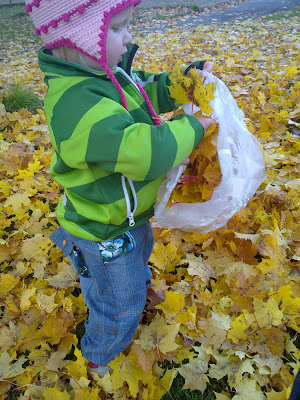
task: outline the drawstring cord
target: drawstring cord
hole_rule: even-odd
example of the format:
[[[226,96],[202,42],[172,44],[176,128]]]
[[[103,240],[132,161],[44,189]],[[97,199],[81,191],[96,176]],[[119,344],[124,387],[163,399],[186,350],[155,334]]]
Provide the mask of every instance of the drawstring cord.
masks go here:
[[[148,96],[143,88],[137,82],[136,84],[138,87],[145,100],[148,107],[151,113],[153,121],[155,125],[161,125],[161,121],[155,111],[152,105]]]
[[[120,73],[126,77],[141,94],[143,96],[151,114],[153,121],[155,125],[161,125],[161,121],[155,111],[148,96],[143,88],[128,75],[122,68],[118,67],[117,67],[115,71]],[[126,101],[125,96],[122,89],[120,84],[119,83],[116,79],[113,73],[110,71],[112,75],[112,77],[108,74],[109,76],[112,80],[121,96],[123,106],[124,106],[128,112],[128,110]],[[123,97],[121,94],[122,91]]]
[[[116,78],[112,71],[106,66],[105,65],[105,70],[107,74],[112,81],[119,93],[121,98],[122,103],[124,108],[129,112],[126,100],[125,95],[120,84],[119,83]],[[116,71],[118,69],[117,67]]]
[[[63,203],[64,207],[66,207],[67,203],[67,198],[66,193],[64,190]]]

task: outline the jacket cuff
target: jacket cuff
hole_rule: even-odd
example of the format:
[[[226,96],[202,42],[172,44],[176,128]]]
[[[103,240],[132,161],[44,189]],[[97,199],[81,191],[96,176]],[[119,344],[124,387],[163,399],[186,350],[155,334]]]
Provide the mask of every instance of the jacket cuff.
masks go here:
[[[184,73],[187,77],[189,71],[190,71],[191,68],[195,68],[201,70],[203,70],[204,65],[206,61],[197,61],[190,64],[190,66],[185,69]]]

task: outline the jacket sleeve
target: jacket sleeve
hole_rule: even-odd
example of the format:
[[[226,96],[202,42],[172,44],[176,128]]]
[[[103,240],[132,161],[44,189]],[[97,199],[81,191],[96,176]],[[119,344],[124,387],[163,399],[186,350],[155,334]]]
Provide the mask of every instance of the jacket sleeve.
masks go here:
[[[151,180],[161,176],[188,157],[203,137],[203,128],[196,118],[185,114],[178,115],[171,121],[166,122],[159,126],[151,125],[143,122],[135,123],[130,114],[117,102],[108,98],[102,98],[93,111],[88,113],[87,118],[83,117],[80,123],[78,123],[70,136],[56,144],[57,149],[64,163],[71,168],[85,169],[89,166],[95,166],[104,171],[119,173],[135,181]]]
[[[154,74],[154,73],[146,71],[133,71],[134,78],[144,89],[148,96],[157,114],[168,112],[174,110],[178,107],[174,100],[171,96],[168,87],[172,84],[167,73]]]
[[[145,90],[155,110],[158,114],[172,111],[180,106],[170,95],[168,87],[172,85],[171,81],[168,73],[155,74],[151,72],[145,71],[139,71],[133,70],[133,73],[136,80]],[[205,63],[205,61],[196,61],[186,67],[184,73],[187,75],[190,69],[194,68],[202,70]]]

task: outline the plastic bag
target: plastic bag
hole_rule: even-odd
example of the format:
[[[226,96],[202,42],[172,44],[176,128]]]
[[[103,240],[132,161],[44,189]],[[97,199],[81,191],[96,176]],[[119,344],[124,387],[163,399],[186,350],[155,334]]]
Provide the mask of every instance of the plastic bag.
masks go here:
[[[217,149],[222,176],[220,184],[216,187],[210,200],[202,203],[179,203],[166,207],[168,201],[174,188],[187,166],[190,159],[186,159],[167,173],[166,178],[159,189],[154,207],[157,225],[166,228],[178,228],[185,231],[204,233],[223,227],[232,216],[245,207],[263,181],[267,176],[261,147],[257,139],[249,132],[243,119],[242,113],[225,84],[213,75],[204,71],[202,75],[206,77],[205,84],[216,81],[216,88],[214,94],[214,99],[210,104],[213,109],[211,116],[219,125]],[[200,109],[190,104],[184,106],[185,112],[191,114],[196,112]]]

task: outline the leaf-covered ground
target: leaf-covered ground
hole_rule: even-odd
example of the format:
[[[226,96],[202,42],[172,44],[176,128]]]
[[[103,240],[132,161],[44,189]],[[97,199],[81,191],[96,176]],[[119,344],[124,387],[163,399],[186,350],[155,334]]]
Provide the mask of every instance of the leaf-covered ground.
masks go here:
[[[249,129],[262,143],[268,176],[246,208],[233,217],[224,228],[205,234],[186,233],[176,230],[161,230],[153,223],[156,243],[151,259],[155,285],[150,292],[143,318],[130,347],[112,363],[113,375],[91,381],[87,377],[85,360],[81,357],[79,341],[87,314],[76,276],[67,261],[47,238],[57,227],[55,209],[62,190],[48,175],[52,151],[43,109],[34,114],[25,109],[9,114],[0,102],[0,196],[1,222],[0,253],[1,271],[0,290],[1,310],[0,333],[0,399],[105,399],[112,393],[115,399],[180,399],[287,400],[296,373],[299,367],[298,333],[300,318],[299,260],[300,224],[299,195],[300,177],[299,154],[300,146],[299,17],[277,20],[269,19],[170,31],[139,36],[137,27],[135,39],[141,47],[134,67],[155,71],[170,70],[178,61],[187,64],[199,58],[213,61],[216,75],[227,84],[243,112]],[[43,98],[45,89],[32,46],[12,41],[1,49],[0,84],[1,94],[9,83],[22,81]]]

